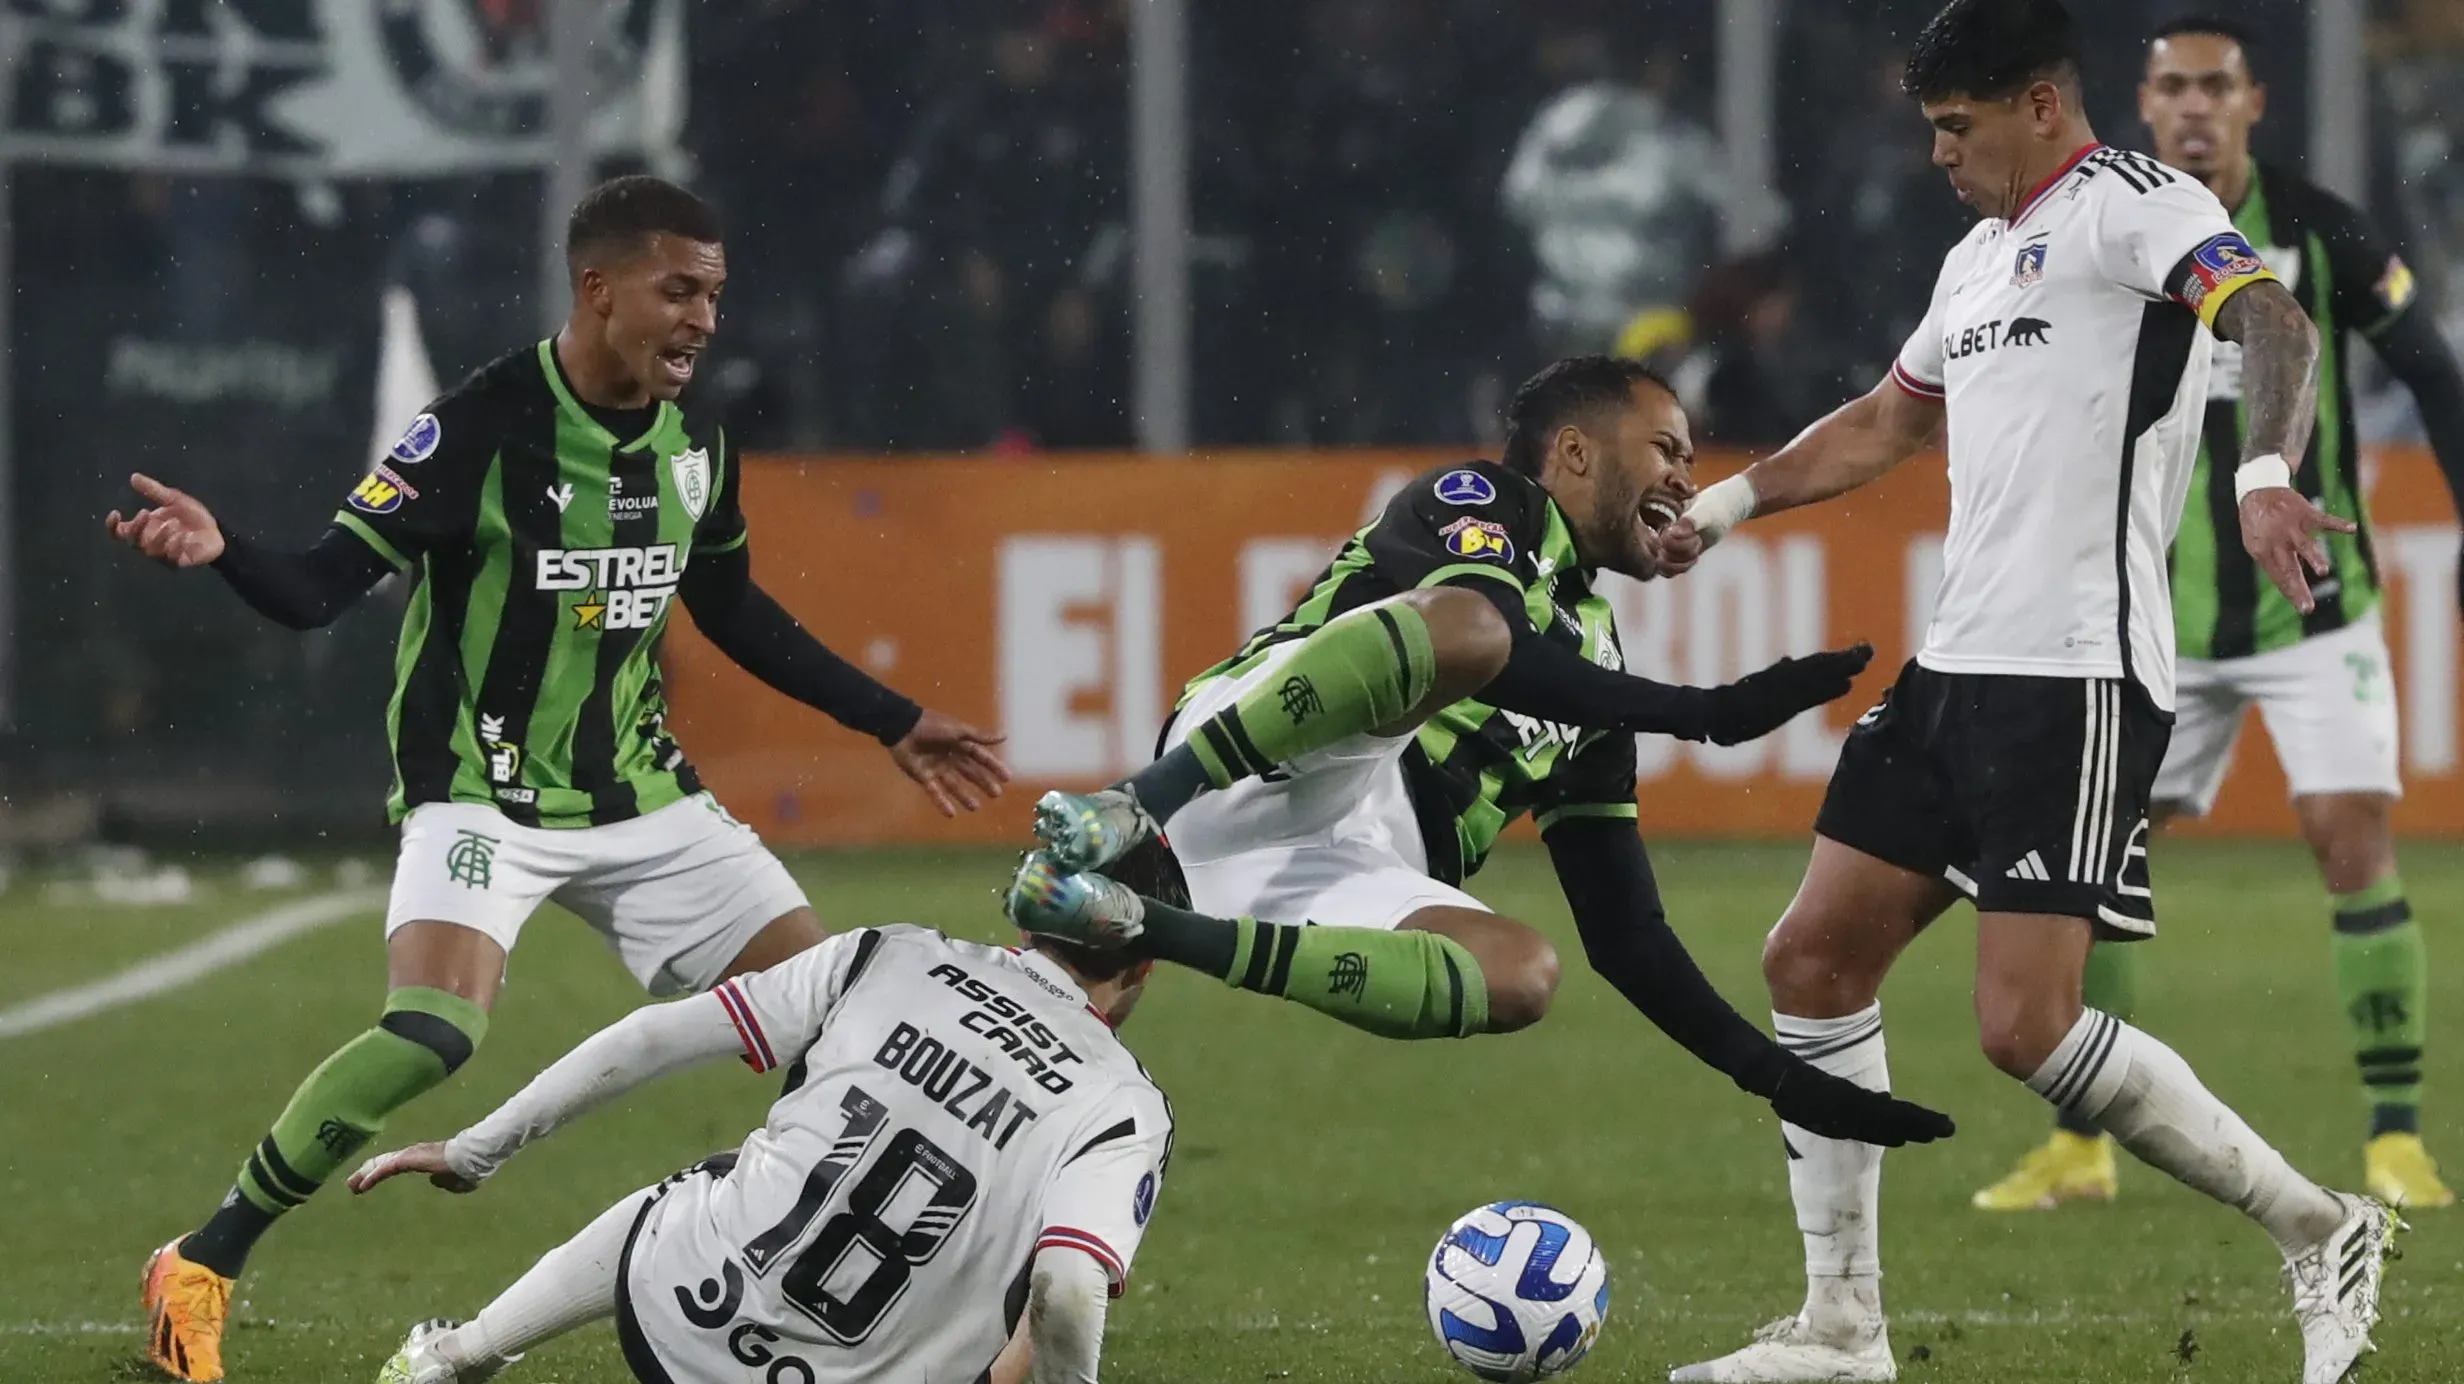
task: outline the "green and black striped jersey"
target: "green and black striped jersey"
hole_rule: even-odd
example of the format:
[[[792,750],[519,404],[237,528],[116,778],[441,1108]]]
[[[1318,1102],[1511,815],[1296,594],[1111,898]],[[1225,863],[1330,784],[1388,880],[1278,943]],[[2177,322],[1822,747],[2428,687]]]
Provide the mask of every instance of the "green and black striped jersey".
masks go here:
[[[487,803],[527,826],[580,827],[626,820],[700,791],[699,780],[668,732],[655,651],[685,568],[695,551],[725,551],[746,542],[735,459],[720,428],[673,402],[626,412],[590,408],[574,397],[549,340],[497,360],[431,406],[350,494],[335,520],[415,580],[400,635],[387,725],[396,778],[388,809],[395,821],[423,802]]]
[[[2241,395],[2241,352],[2232,342],[2216,344],[2200,454],[2171,558],[2178,653],[2192,659],[2229,659],[2270,651],[2343,627],[2371,611],[2379,597],[2379,582],[2361,479],[2348,362],[2348,331],[2375,338],[2410,308],[2416,295],[2413,276],[2360,211],[2322,189],[2269,165],[2254,163],[2249,195],[2233,217],[2235,225],[2318,324],[2322,355],[2317,417],[2307,455],[2295,476],[2295,486],[2328,512],[2359,524],[2357,534],[2322,534],[2333,563],[2328,575],[2311,579],[2317,607],[2305,618],[2258,569],[2242,546],[2233,477],[2241,455],[2246,418]]]
[[[1579,560],[1564,515],[1537,481],[1489,461],[1471,461],[1426,472],[1398,490],[1379,517],[1349,540],[1287,618],[1254,634],[1238,654],[1192,679],[1190,691],[1216,677],[1240,675],[1278,644],[1303,637],[1339,615],[1414,588],[1501,583],[1518,593],[1532,629],[1607,668],[1624,667],[1611,607]],[[1566,817],[1635,817],[1635,742],[1631,734],[1557,725],[1467,699],[1432,717],[1405,752],[1402,767],[1418,818],[1432,876],[1455,884],[1479,869],[1505,827],[1522,815],[1535,813],[1542,828]]]

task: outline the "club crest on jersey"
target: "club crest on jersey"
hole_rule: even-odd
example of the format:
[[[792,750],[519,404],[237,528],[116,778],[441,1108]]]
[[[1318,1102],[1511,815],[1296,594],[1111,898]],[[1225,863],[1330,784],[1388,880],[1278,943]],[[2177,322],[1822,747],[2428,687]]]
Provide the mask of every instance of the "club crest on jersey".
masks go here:
[[[1450,523],[1439,531],[1447,551],[1456,556],[1472,560],[1511,563],[1516,553],[1504,525],[1467,516]]]
[[[346,499],[350,507],[372,515],[385,515],[396,511],[407,499],[417,499],[418,491],[381,462],[357,484]]]
[[[681,502],[691,517],[697,521],[705,514],[710,498],[712,476],[709,454],[706,448],[693,448],[676,454],[670,460],[671,473]]]
[[[2011,284],[2016,287],[2025,288],[2034,286],[2043,280],[2049,244],[2041,241],[2021,248],[2017,253]]]
[[[2229,232],[2212,238],[2194,249],[2189,259],[2187,282],[2183,284],[2183,302],[2198,311],[2208,298],[2225,285],[2271,275],[2266,265],[2240,233]]]
[[[1497,498],[1493,482],[1479,472],[1467,469],[1458,469],[1447,473],[1435,484],[1434,492],[1441,501],[1456,506],[1473,506],[1491,504]]]
[[[393,445],[388,454],[392,461],[406,465],[420,462],[434,454],[441,440],[441,425],[434,413],[422,413],[412,420],[402,437]]]

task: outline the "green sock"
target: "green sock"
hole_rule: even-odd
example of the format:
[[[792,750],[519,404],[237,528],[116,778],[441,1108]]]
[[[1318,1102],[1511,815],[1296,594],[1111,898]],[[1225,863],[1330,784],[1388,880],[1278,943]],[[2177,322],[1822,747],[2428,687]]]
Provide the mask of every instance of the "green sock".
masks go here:
[[[482,1007],[442,990],[413,987],[390,992],[380,1023],[332,1054],[307,1077],[240,1171],[235,1186],[206,1226],[183,1242],[182,1255],[223,1275],[236,1278],[255,1242],[283,1213],[305,1203],[331,1174],[381,1130],[388,1115],[440,1083],[467,1059],[486,1033],[489,1017]]]
[[[1488,1028],[1488,991],[1478,963],[1461,944],[1434,932],[1263,923],[1251,918],[1219,919],[1147,900],[1143,943],[1152,955],[1216,975],[1234,987],[1289,999],[1367,1033],[1398,1039],[1469,1037]]]
[[[2352,1030],[2361,1079],[2372,1107],[2370,1135],[2418,1132],[2421,1072],[2426,1025],[2427,982],[2425,944],[2398,879],[2392,876],[2355,894],[2333,896],[2333,962],[2341,1001]]]
[[[1436,681],[1436,662],[1430,636],[1420,612],[1405,603],[1390,603],[1358,610],[1326,624],[1302,640],[1274,680],[1251,691],[1232,707],[1195,727],[1180,748],[1131,780],[1148,812],[1164,822],[1203,787],[1222,788],[1359,733],[1400,722],[1428,697]],[[1170,764],[1185,749],[1188,763]]]
[[[2093,944],[2083,974],[2083,1004],[2128,1023],[2135,1009],[2138,985],[2137,944],[2108,942]],[[2057,1106],[2057,1127],[2074,1134],[2094,1136],[2102,1132],[2097,1125],[2066,1106]]]

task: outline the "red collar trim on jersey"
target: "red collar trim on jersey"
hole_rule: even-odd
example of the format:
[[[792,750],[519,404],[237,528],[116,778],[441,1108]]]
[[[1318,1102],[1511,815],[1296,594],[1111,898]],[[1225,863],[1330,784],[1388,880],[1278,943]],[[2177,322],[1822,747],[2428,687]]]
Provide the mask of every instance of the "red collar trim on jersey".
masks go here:
[[[2042,181],[2022,199],[2017,209],[2009,219],[2008,224],[2014,227],[2028,215],[2054,186],[2076,169],[2081,162],[2091,154],[2104,147],[2099,142],[2091,141],[2071,154],[2059,169]]]

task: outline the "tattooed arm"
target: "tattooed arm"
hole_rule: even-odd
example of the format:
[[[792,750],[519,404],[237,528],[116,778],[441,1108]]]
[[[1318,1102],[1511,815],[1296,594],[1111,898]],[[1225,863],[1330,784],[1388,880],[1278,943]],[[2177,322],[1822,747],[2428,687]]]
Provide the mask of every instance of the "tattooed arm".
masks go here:
[[[2301,464],[2316,417],[2320,344],[2317,329],[2296,298],[2279,282],[2257,282],[2231,296],[2216,313],[2213,330],[2219,338],[2239,344],[2243,350],[2242,392],[2247,412],[2243,449],[2244,459],[2276,454],[2295,470]]]
[[[2321,531],[2353,532],[2354,524],[2324,512],[2290,485],[2291,472],[2302,462],[2316,418],[2320,345],[2317,329],[2291,293],[2273,280],[2251,283],[2237,291],[2216,311],[2212,327],[2218,336],[2243,348],[2242,390],[2246,417],[2242,465],[2235,478],[2244,548],[2298,611],[2307,615],[2315,606],[2308,575],[2324,576],[2332,569]]]

